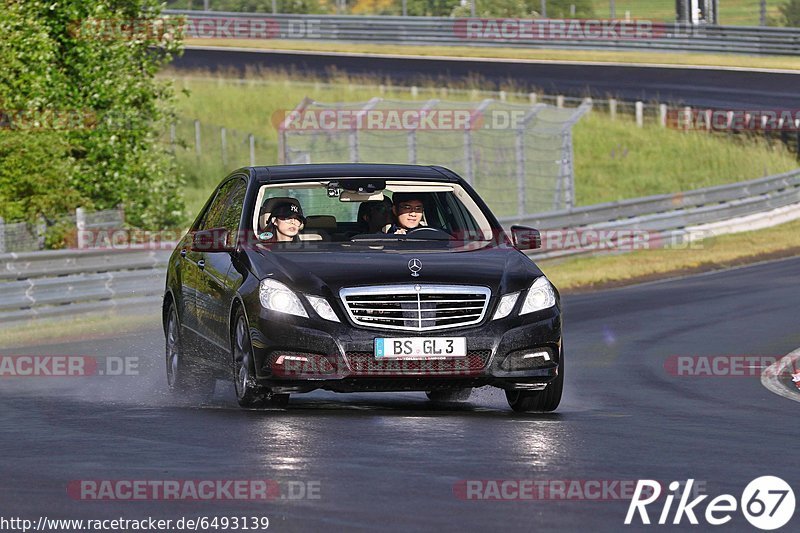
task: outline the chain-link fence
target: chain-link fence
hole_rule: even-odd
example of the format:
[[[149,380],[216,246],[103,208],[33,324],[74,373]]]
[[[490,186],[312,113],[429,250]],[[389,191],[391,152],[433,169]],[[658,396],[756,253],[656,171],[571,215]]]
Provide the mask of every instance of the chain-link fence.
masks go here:
[[[478,190],[499,216],[522,215],[574,206],[574,185],[572,127],[591,107],[589,99],[572,108],[556,107],[542,103],[523,105],[488,99],[478,102],[459,102],[430,99],[423,102],[386,100],[376,97],[367,102],[327,104],[306,99],[284,119],[279,128],[279,159],[285,163],[356,162],[434,164],[448,167],[460,174]]]
[[[72,227],[61,236],[66,247],[90,248],[95,246],[97,240],[92,237],[100,230],[124,228],[125,215],[123,209],[116,209],[91,212],[87,212],[82,208],[77,208],[75,214],[60,217],[56,220],[46,221],[43,217],[34,223],[5,223],[4,219],[0,216],[0,253],[36,251],[44,249],[46,245],[48,231],[55,227],[61,230]]]

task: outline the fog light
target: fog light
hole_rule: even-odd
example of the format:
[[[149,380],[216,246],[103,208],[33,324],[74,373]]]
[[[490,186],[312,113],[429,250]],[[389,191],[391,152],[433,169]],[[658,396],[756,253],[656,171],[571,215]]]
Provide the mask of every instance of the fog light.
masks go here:
[[[544,367],[548,367],[552,365],[553,357],[552,352],[548,349],[538,349],[534,351],[522,350],[510,353],[503,361],[500,366],[503,370],[510,371],[532,370]]]
[[[541,358],[545,361],[551,361],[550,354],[546,351],[536,351],[538,352],[529,353],[522,356],[523,361],[525,359]]]

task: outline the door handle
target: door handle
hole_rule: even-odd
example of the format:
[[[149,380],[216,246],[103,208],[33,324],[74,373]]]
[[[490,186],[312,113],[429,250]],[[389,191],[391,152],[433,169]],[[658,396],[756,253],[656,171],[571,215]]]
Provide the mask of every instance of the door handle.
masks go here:
[[[201,270],[204,269],[205,265],[205,261],[204,259],[200,259],[197,263],[198,266]]]
[[[180,254],[182,258],[185,258],[187,253],[187,250],[185,249],[181,249]]]

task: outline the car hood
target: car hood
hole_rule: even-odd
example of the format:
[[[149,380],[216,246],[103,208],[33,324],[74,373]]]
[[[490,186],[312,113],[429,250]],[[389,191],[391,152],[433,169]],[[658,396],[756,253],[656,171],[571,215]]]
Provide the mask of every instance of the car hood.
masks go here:
[[[387,248],[379,250],[362,247],[337,246],[329,244],[318,251],[305,250],[299,251],[277,247],[270,248],[258,246],[248,252],[252,273],[260,279],[273,278],[288,284],[296,290],[321,295],[337,295],[340,288],[374,285],[399,284],[450,284],[487,286],[495,295],[526,289],[534,278],[543,275],[537,266],[526,256],[514,248],[506,246],[489,246],[479,249],[445,249],[441,246],[430,248],[422,246],[416,249]],[[410,266],[421,267],[414,277]]]

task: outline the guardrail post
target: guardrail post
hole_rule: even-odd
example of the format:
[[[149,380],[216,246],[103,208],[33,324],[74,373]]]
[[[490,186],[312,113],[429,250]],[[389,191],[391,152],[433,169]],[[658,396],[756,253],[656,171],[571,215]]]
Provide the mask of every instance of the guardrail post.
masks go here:
[[[45,248],[46,240],[46,236],[47,226],[44,217],[38,216],[36,224],[36,233],[38,241],[38,248],[41,250]]]
[[[529,98],[530,104],[534,105],[537,104],[538,95],[534,92],[530,92],[532,93],[529,93]]]
[[[609,113],[611,121],[616,120],[617,110],[617,100],[613,98],[612,98],[610,99],[609,100]]]
[[[199,119],[194,121],[195,133],[195,143],[196,155],[199,156],[201,155],[201,132],[200,123]]]
[[[250,166],[255,166],[255,139],[253,134],[249,134],[248,137],[249,148],[250,162]]]
[[[4,217],[0,217],[0,253],[5,253],[6,249],[5,238],[5,222],[3,218]]]
[[[507,98],[507,94],[506,91],[501,90],[500,92],[499,90],[499,100],[505,102]]]
[[[660,104],[659,107],[659,115],[660,123],[661,127],[666,127],[667,125],[667,105],[665,104]]]
[[[562,108],[564,107],[565,97],[562,95],[557,95],[556,100],[556,105],[558,108]]]
[[[416,86],[412,86],[410,90],[411,92],[411,96],[415,98],[418,97],[418,87]]]
[[[642,128],[643,126],[643,102],[639,101],[635,101],[635,114],[637,127]]]
[[[87,246],[85,231],[86,229],[86,213],[84,208],[78,207],[76,210],[77,243],[78,249],[85,249]]]

